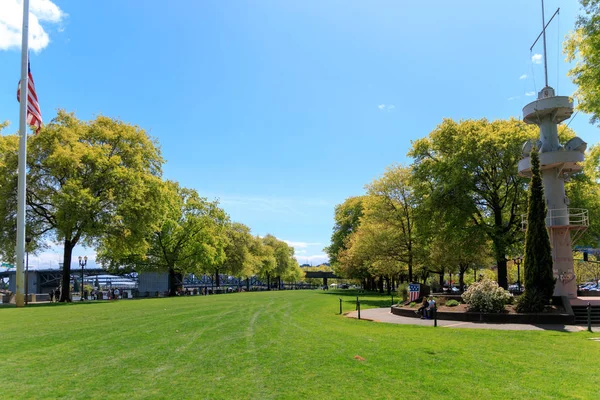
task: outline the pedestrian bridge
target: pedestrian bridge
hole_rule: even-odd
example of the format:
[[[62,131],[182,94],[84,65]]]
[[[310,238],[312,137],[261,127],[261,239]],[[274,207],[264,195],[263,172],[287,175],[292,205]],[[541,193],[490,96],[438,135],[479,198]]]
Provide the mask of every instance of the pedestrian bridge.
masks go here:
[[[336,274],[332,272],[322,271],[306,271],[305,274],[305,278],[310,279],[323,279],[323,285],[326,286],[327,284],[327,280],[330,279],[343,279],[343,277],[335,275]]]

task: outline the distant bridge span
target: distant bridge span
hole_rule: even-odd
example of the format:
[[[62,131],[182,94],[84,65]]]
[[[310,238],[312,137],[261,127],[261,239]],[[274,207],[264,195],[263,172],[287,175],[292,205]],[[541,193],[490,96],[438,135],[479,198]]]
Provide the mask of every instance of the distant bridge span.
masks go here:
[[[343,277],[335,275],[333,272],[319,271],[306,271],[305,274],[305,278],[318,279],[323,279],[323,285],[325,286],[328,284],[327,281],[329,278],[334,279],[344,279]]]

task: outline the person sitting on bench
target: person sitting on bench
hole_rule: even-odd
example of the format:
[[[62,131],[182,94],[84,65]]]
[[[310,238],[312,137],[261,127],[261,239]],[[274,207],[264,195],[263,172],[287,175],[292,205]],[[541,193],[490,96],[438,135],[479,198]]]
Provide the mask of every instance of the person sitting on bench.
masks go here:
[[[424,296],[422,306],[420,307],[416,313],[421,316],[421,319],[425,319],[427,316],[427,310],[429,306],[429,303],[426,296],[425,298]]]

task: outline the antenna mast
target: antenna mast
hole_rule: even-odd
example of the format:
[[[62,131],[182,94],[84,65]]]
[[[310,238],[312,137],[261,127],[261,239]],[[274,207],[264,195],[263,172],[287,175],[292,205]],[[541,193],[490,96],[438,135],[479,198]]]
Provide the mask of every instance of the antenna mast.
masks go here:
[[[546,40],[546,29],[544,13],[544,0],[541,0],[542,4],[542,20],[543,32],[542,30],[543,35],[544,55],[545,80],[545,87],[548,87],[548,80],[547,61]]]

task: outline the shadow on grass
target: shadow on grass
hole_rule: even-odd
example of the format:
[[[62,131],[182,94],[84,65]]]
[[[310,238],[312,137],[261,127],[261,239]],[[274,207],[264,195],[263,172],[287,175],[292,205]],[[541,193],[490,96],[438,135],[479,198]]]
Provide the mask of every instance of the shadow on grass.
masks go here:
[[[351,290],[335,290],[323,291],[322,294],[336,296],[339,305],[339,298],[341,298],[343,303],[343,307],[347,309],[350,305],[354,311],[356,304],[356,298],[358,297],[362,308],[378,308],[391,307],[392,303],[392,296],[385,293],[382,294],[378,292],[368,292],[349,289]],[[394,295],[394,303],[398,303],[398,297]]]
[[[96,300],[97,301],[72,302],[64,303],[56,302],[34,303],[30,303],[22,308],[31,308],[50,307],[73,306],[95,305],[96,304],[110,303],[112,301]],[[16,308],[16,304],[1,304],[0,309],[5,309]]]

